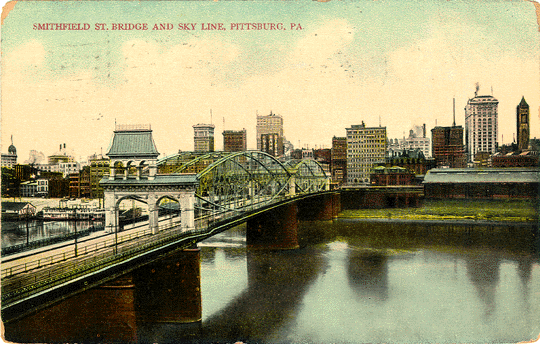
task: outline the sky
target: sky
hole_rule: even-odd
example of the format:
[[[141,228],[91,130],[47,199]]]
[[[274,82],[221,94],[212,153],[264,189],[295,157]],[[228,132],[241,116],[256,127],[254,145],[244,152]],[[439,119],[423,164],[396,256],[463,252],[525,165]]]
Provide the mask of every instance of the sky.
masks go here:
[[[412,126],[426,124],[428,131],[436,125],[452,125],[453,97],[456,104],[456,125],[464,125],[464,106],[474,95],[476,82],[480,85],[479,95],[491,94],[499,100],[499,144],[511,142],[516,130],[516,107],[524,96],[531,109],[531,137],[540,137],[540,108],[539,29],[534,3],[529,1],[441,1],[384,1],[358,0],[321,2],[309,1],[117,1],[23,1],[12,3],[9,13],[4,7],[2,26],[2,85],[1,112],[2,153],[7,151],[12,135],[20,163],[28,159],[30,149],[53,155],[63,142],[81,160],[94,153],[107,152],[116,124],[151,124],[157,149],[163,156],[193,149],[193,124],[210,123],[215,125],[216,151],[223,148],[223,130],[247,130],[248,148],[256,148],[255,131],[256,115],[279,114],[284,118],[284,136],[296,147],[331,147],[332,136],[345,136],[345,128],[365,122],[366,126],[386,126],[389,139],[407,136]],[[90,30],[35,30],[34,23],[89,23]],[[283,23],[285,30],[231,30],[231,23]],[[148,30],[111,30],[118,23],[147,23]],[[201,23],[223,23],[224,30],[201,30]],[[179,23],[197,23],[196,30],[178,30]],[[174,30],[153,30],[154,24],[174,25]],[[96,23],[104,23],[109,30],[95,30]]]

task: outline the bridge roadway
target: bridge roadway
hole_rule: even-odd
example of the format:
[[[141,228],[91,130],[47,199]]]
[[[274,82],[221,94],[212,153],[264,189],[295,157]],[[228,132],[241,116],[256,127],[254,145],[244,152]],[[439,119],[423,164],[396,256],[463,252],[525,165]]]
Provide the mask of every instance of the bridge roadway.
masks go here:
[[[1,271],[2,283],[2,318],[4,322],[16,320],[61,300],[116,278],[148,263],[159,259],[166,254],[175,250],[188,248],[200,241],[244,222],[263,213],[290,203],[330,192],[318,192],[318,193],[284,197],[269,204],[263,199],[258,205],[251,204],[248,208],[195,219],[195,229],[187,231],[183,230],[178,220],[173,218],[174,224],[167,216],[160,221],[158,234],[153,234],[147,225],[105,235],[95,235],[91,238],[79,241],[75,251],[75,242],[70,245],[59,244],[3,258]]]

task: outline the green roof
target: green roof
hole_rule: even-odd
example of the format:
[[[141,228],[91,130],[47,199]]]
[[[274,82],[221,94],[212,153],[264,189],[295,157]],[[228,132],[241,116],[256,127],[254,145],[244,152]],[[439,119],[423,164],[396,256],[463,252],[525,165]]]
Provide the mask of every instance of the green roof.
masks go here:
[[[107,156],[110,158],[143,158],[156,159],[159,155],[152,137],[152,130],[134,130],[132,131],[115,131],[112,143]]]

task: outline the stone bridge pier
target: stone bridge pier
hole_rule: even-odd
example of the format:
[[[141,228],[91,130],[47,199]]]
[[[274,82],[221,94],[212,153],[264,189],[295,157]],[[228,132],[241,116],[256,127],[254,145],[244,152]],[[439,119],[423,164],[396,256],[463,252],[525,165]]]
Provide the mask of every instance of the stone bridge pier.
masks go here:
[[[299,213],[298,214],[299,220],[306,221],[328,221],[336,218],[341,209],[340,198],[339,192],[327,193],[311,197],[298,202]]]
[[[299,247],[298,240],[298,208],[296,202],[291,202],[270,211],[266,211],[247,221],[246,240],[248,249],[295,249]]]
[[[200,251],[195,247],[191,249],[179,250],[151,263],[103,284],[77,294],[20,320],[4,324],[5,338],[11,342],[72,343],[76,342],[91,343],[163,343],[165,338],[174,338],[180,341],[196,338],[200,334],[202,314],[202,304],[200,282]]]
[[[247,221],[246,241],[248,249],[294,249],[299,247],[298,236],[298,220],[330,221],[337,216],[341,209],[340,196],[338,192],[309,197],[298,201],[289,203],[269,211],[267,211]]]

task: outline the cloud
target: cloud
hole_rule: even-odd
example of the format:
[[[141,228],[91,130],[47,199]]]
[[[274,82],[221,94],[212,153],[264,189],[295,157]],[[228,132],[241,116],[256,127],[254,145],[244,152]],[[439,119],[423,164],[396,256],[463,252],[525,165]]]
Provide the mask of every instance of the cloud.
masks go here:
[[[19,77],[22,74],[28,78],[34,77],[42,67],[46,54],[43,45],[38,40],[31,40],[21,45],[8,54],[3,60],[2,66],[3,70],[3,77],[8,79],[13,76]]]

